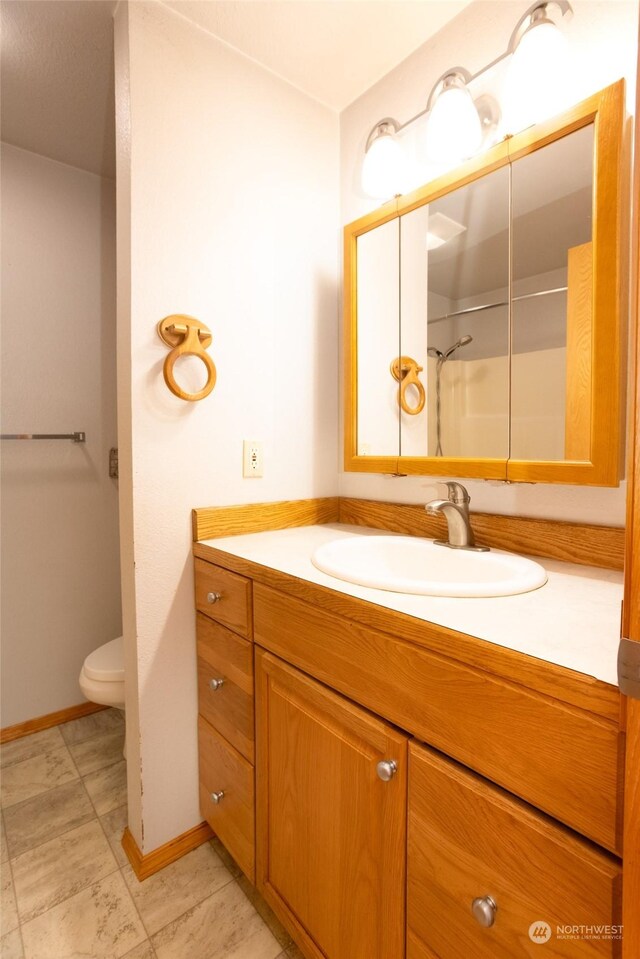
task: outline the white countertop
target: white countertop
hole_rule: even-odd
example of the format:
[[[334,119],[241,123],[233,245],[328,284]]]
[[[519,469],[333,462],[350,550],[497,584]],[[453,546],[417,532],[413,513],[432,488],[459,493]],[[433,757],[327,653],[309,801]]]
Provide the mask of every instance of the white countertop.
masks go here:
[[[342,537],[395,534],[363,527],[338,524],[327,524],[203,540],[203,544],[253,562],[363,600],[583,673],[617,686],[617,655],[620,633],[620,618],[623,589],[623,573],[616,571],[567,563],[533,556],[548,573],[548,583],[534,591],[513,596],[493,598],[443,598],[390,592],[352,584],[323,573],[312,564],[310,556],[318,545]]]

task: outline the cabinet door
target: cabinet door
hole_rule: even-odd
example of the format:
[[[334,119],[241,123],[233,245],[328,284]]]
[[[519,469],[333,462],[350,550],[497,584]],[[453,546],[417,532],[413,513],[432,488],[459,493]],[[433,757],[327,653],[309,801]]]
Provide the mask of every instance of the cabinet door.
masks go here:
[[[412,743],[410,749],[408,863],[408,959],[508,959],[543,956],[555,959],[611,959],[619,955],[621,942],[620,907],[620,862],[493,785],[432,750]]]
[[[257,824],[257,878],[259,890],[283,921],[294,932],[309,956],[331,959],[401,959],[404,955],[406,824],[406,736],[267,653],[258,650],[256,663],[257,693],[257,765],[258,787]],[[380,777],[379,762],[395,762],[396,770],[386,782]]]

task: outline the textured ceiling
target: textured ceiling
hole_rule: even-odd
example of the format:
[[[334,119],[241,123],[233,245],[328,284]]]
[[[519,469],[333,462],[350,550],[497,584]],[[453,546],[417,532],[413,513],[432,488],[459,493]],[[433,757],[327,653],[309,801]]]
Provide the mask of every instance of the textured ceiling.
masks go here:
[[[113,22],[114,0],[2,0],[2,60],[1,73],[2,139],[15,145],[98,174],[115,177],[114,133]]]
[[[1,0],[2,25],[2,139],[17,146],[105,176],[115,177],[114,141],[112,19],[117,0]],[[166,0],[165,5],[265,66],[312,97],[339,111],[344,108],[453,18],[471,0]]]

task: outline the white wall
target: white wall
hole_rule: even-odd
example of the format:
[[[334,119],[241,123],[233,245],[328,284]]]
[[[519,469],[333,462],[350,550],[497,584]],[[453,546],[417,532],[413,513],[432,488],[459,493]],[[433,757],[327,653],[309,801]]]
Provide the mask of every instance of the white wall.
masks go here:
[[[479,0],[463,10],[456,18],[341,113],[341,218],[343,225],[376,208],[380,203],[363,196],[360,186],[361,163],[367,136],[377,121],[390,115],[402,123],[424,110],[429,92],[438,78],[448,69],[460,65],[474,74],[503,53],[516,23],[531,4],[526,0]],[[627,101],[629,114],[633,112],[638,22],[637,0],[572,0],[574,16],[565,29],[574,60],[575,82],[574,94],[577,101],[625,75],[627,79]],[[625,484],[614,490],[527,484],[505,486],[492,482],[468,481],[474,508],[487,511],[617,525],[625,523]],[[435,481],[427,477],[391,477],[341,472],[338,487],[341,495],[419,503],[432,496]],[[474,96],[486,91],[480,86],[475,86]]]
[[[2,726],[11,725],[85,701],[78,687],[78,676],[86,654],[119,634],[121,626],[118,544],[117,482],[108,478],[108,450],[116,444],[115,355],[115,183],[3,143],[2,158],[2,432],[86,432],[86,445],[66,441],[6,441],[2,445]]]
[[[335,494],[337,463],[337,293],[339,168],[337,115],[160,4],[121,4],[116,15],[119,230],[130,232],[130,272],[119,270],[120,400],[122,480],[131,486],[123,495],[121,514],[127,664],[135,658],[136,681],[128,672],[129,826],[144,853],[200,822],[197,795],[195,636],[190,526],[191,507]],[[211,327],[218,382],[211,396],[193,405],[171,396],[160,371],[167,351],[155,332],[159,319],[173,312],[193,314]],[[242,479],[242,437],[264,442],[265,478]],[[124,258],[127,238],[119,234]]]

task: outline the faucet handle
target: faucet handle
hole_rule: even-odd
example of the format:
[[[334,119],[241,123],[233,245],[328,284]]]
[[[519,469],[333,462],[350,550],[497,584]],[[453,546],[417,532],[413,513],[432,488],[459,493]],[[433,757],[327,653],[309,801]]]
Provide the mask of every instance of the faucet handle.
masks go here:
[[[450,481],[445,484],[447,488],[447,496],[449,501],[459,506],[464,506],[469,504],[470,500],[470,496],[466,488],[461,483]]]

